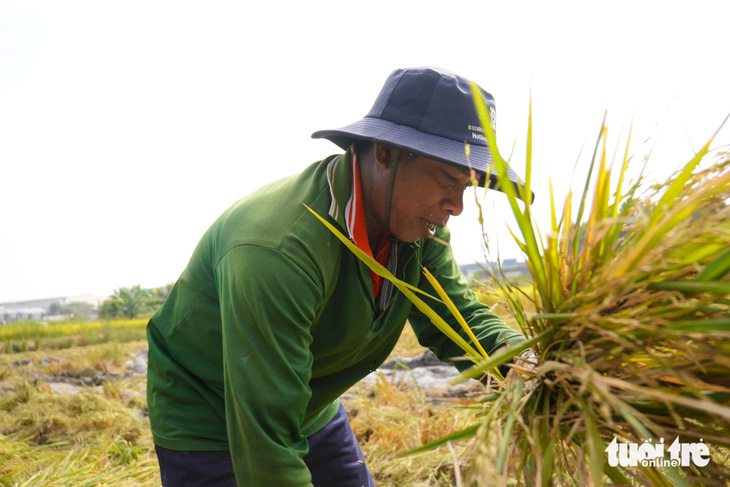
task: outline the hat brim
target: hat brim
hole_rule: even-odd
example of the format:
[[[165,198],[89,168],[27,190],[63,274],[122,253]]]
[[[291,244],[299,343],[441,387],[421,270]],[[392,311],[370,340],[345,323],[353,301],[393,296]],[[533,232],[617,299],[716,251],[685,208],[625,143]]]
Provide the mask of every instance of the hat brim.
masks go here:
[[[468,161],[466,156],[465,145],[468,141],[457,141],[420,131],[411,127],[376,118],[366,117],[359,121],[341,128],[314,132],[311,138],[326,138],[344,150],[348,149],[354,141],[361,140],[373,143],[381,143],[410,151],[417,154],[465,169],[473,168],[479,176],[480,184],[485,186],[485,179],[489,174],[489,188],[501,191],[496,172],[492,162],[492,156],[488,147],[474,143],[470,144],[470,155]],[[535,195],[532,191],[528,202],[523,196],[525,192],[524,183],[512,169],[508,166],[507,171],[508,179],[517,187],[517,196],[529,203],[533,203]]]

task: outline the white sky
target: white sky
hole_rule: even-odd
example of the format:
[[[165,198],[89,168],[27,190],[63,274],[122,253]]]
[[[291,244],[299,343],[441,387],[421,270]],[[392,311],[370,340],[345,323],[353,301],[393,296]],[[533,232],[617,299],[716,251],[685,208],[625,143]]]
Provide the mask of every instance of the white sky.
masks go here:
[[[106,295],[121,286],[157,287],[176,280],[202,233],[226,206],[264,183],[295,172],[339,149],[327,141],[309,139],[314,130],[339,127],[359,119],[368,111],[387,75],[397,67],[436,65],[474,79],[497,98],[498,140],[505,156],[516,146],[512,161],[517,172],[524,175],[524,149],[530,95],[533,101],[536,210],[538,219],[547,222],[547,176],[552,177],[560,200],[566,195],[575,162],[584,147],[579,168],[586,168],[604,112],[608,110],[609,132],[617,136],[634,119],[632,151],[638,156],[654,145],[652,176],[664,178],[715,133],[730,110],[727,20],[730,16],[730,1],[505,2],[341,1],[288,2],[0,0],[0,302],[88,293]],[[470,197],[466,211],[450,225],[455,236],[453,245],[460,263],[483,260],[474,207]],[[506,212],[503,196],[490,192],[486,198],[492,247],[504,257],[518,257],[501,216]],[[725,128],[717,140],[727,144],[729,129]],[[575,188],[583,187],[582,176],[576,175]]]

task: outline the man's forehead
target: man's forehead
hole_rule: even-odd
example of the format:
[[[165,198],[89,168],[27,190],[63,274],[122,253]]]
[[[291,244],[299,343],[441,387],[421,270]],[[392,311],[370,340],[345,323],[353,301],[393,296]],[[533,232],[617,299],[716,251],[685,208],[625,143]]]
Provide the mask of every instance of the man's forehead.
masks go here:
[[[468,169],[448,163],[440,161],[434,159],[426,158],[433,163],[435,167],[445,171],[450,175],[454,177],[470,177],[472,172]]]

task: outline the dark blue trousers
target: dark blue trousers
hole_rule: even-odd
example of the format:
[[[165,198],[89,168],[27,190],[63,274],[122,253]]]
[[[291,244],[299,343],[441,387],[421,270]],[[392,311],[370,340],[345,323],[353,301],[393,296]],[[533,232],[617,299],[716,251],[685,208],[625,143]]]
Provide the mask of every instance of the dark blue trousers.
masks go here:
[[[309,452],[303,459],[310,471],[314,487],[373,487],[374,483],[365,463],[363,454],[351,428],[343,404],[340,408],[334,418],[322,429],[308,438]],[[236,483],[230,452],[204,451],[175,451],[155,446],[161,471],[163,487],[244,487],[248,485],[245,478]]]

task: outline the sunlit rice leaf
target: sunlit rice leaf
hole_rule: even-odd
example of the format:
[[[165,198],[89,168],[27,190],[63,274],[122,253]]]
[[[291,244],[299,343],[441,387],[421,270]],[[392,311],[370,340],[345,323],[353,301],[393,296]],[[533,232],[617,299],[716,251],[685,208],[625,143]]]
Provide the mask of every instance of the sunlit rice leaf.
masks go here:
[[[495,133],[492,129],[489,112],[483,99],[480,90],[476,84],[471,84],[472,95],[481,124],[484,129],[494,166],[495,166],[500,188],[506,195],[514,216],[522,233],[527,254],[534,263],[533,275],[542,296],[547,295],[547,275],[544,264],[540,258],[540,249],[529,215],[529,209],[524,213],[520,211],[517,201],[517,196],[515,186],[509,179],[507,175],[507,164],[500,156],[497,146]],[[552,306],[548,301],[545,306]]]
[[[693,205],[684,204],[671,214],[669,218],[665,218],[671,203],[677,202],[677,196],[682,189],[686,187],[692,173],[709,149],[711,143],[711,139],[683,168],[680,172],[670,183],[658,202],[654,207],[644,231],[644,235],[627,251],[627,255],[613,268],[613,274],[617,276],[625,273],[636,264],[639,259],[644,256],[648,249],[652,246],[680,221],[686,218],[693,212],[700,201],[696,200]]]
[[[452,328],[431,308],[419,298],[408,288],[401,285],[397,282],[392,282],[421,312],[425,314],[438,329],[461,348],[465,351],[465,356],[477,364],[480,358],[480,354]]]
[[[521,199],[524,201],[531,201],[532,197],[531,184],[532,179],[531,175],[532,163],[532,132],[533,128],[532,121],[532,100],[530,96],[530,100],[528,108],[528,127],[526,147],[526,160],[525,181],[523,194]],[[525,204],[525,215],[529,217],[530,211],[530,204]]]
[[[437,293],[465,332],[476,346],[482,357],[488,359],[489,356],[475,336],[473,332],[453,302],[443,288],[428,270],[424,266],[423,272],[429,282],[433,286]],[[498,377],[502,380],[501,374],[497,370]]]
[[[412,291],[417,292],[439,302],[440,300],[421,290],[416,287],[397,278],[386,268],[359,248],[344,235],[322,217],[309,207],[302,203],[313,215],[329,229],[332,233],[372,271],[381,277],[385,278],[394,283],[394,285],[408,288]]]
[[[340,241],[374,272],[390,281],[422,312],[432,321],[437,328],[461,348],[465,351],[465,356],[474,362],[478,362],[481,357],[479,353],[454,330],[431,308],[422,300],[414,294],[413,290],[440,302],[440,300],[405,282],[397,278],[384,267],[356,246],[332,225],[310,208],[304,204],[307,209],[335,235]]]

